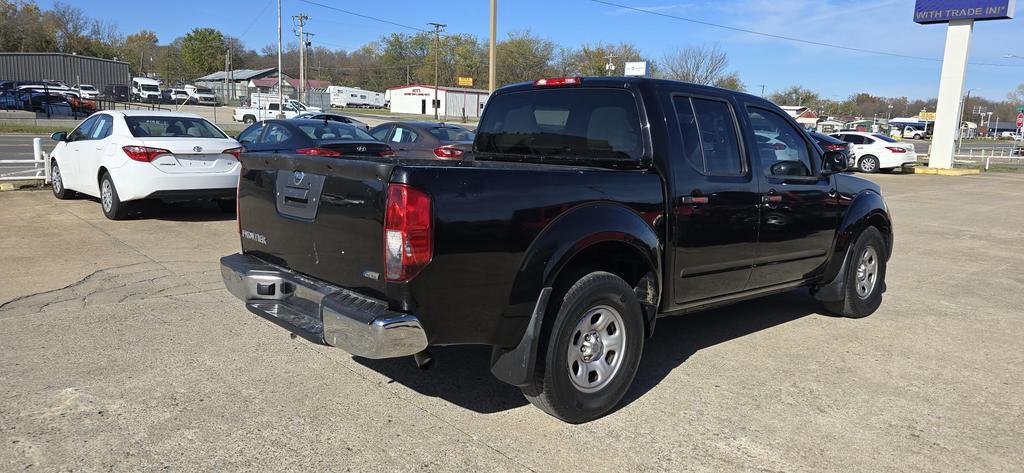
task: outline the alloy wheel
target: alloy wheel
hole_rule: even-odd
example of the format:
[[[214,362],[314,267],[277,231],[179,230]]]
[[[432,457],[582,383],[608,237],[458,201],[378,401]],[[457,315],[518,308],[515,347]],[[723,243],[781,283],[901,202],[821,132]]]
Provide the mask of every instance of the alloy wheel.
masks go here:
[[[111,211],[113,203],[113,194],[112,185],[109,179],[104,179],[101,185],[101,200],[104,211],[108,213]]]

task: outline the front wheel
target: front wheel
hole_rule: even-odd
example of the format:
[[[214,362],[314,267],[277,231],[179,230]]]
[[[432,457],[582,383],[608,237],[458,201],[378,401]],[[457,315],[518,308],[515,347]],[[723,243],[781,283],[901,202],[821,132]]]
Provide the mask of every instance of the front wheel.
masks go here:
[[[869,155],[861,158],[858,166],[861,171],[868,173],[874,173],[878,171],[879,167],[879,162],[877,158],[873,156]]]
[[[531,403],[550,415],[570,423],[582,423],[599,418],[617,405],[631,385],[639,364],[644,344],[644,329],[641,308],[632,288],[618,276],[605,272],[594,272],[584,276],[564,292],[545,344],[540,349],[541,362],[534,383],[521,389]]]
[[[75,197],[75,192],[68,189],[64,186],[62,173],[59,166],[55,160],[53,160],[51,166],[51,187],[53,194],[57,199],[64,200],[70,199]]]
[[[826,309],[835,314],[852,318],[861,318],[872,314],[880,306],[885,285],[885,280],[888,251],[881,234],[875,227],[868,227],[861,234],[855,242],[846,265],[847,269],[844,284],[844,296],[842,300],[826,303]]]
[[[100,188],[101,206],[104,214],[108,219],[115,220],[121,220],[127,217],[129,210],[129,204],[121,201],[118,196],[116,188],[109,173],[104,173],[100,182]]]

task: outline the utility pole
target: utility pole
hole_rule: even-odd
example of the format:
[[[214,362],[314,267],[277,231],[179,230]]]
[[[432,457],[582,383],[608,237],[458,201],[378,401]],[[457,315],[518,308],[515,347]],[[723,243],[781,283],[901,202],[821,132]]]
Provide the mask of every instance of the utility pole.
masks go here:
[[[299,100],[304,101],[304,95],[306,83],[305,76],[305,57],[305,38],[303,34],[303,28],[305,23],[309,18],[306,14],[300,13],[300,14],[292,16],[293,24],[297,24],[297,33],[299,40],[299,86],[297,91]]]
[[[277,53],[278,59],[278,97],[279,111],[278,118],[284,118],[283,99],[283,82],[282,59],[282,25],[281,4],[281,0],[277,0],[277,43],[278,49]]]
[[[763,97],[764,97],[765,90],[766,86],[765,84],[760,84],[761,92],[760,96]]]
[[[491,0],[490,5],[491,9],[490,13],[490,29],[489,52],[489,63],[488,72],[489,76],[488,87],[489,92],[493,93],[496,87],[496,30],[497,0]]]
[[[225,64],[223,84],[224,84],[223,91],[223,95],[224,101],[226,104],[229,97],[228,89],[229,87],[228,75],[229,75],[231,56],[231,49],[227,48],[225,55]]]
[[[428,23],[428,25],[433,26],[435,34],[435,49],[434,47],[435,62],[434,100],[433,103],[435,121],[438,119],[439,111],[438,91],[439,83],[439,44],[440,32],[448,25],[436,23]]]
[[[410,65],[406,65],[406,73],[407,85],[411,85],[410,78]]]
[[[615,66],[612,60],[619,56],[613,55],[604,56],[607,61],[606,68],[606,75],[611,76],[613,71],[615,70]]]

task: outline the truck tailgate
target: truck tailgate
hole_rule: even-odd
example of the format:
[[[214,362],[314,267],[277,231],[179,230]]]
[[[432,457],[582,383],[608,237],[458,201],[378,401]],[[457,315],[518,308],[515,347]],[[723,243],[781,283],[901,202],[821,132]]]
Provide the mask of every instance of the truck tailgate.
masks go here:
[[[385,286],[384,278],[383,223],[389,177],[396,164],[394,160],[383,158],[358,159],[314,156],[254,154],[246,153],[241,158],[243,169],[239,181],[239,224],[243,251],[292,270],[373,296],[381,297]]]

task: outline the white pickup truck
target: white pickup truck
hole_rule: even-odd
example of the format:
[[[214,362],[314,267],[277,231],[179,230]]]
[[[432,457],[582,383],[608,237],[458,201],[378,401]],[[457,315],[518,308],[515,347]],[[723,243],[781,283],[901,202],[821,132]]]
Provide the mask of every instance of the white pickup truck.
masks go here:
[[[250,124],[267,119],[277,118],[281,112],[278,103],[270,103],[263,107],[239,107],[234,110],[233,120],[245,123]],[[292,118],[301,112],[293,105],[289,103],[285,103],[283,112],[284,118]]]

